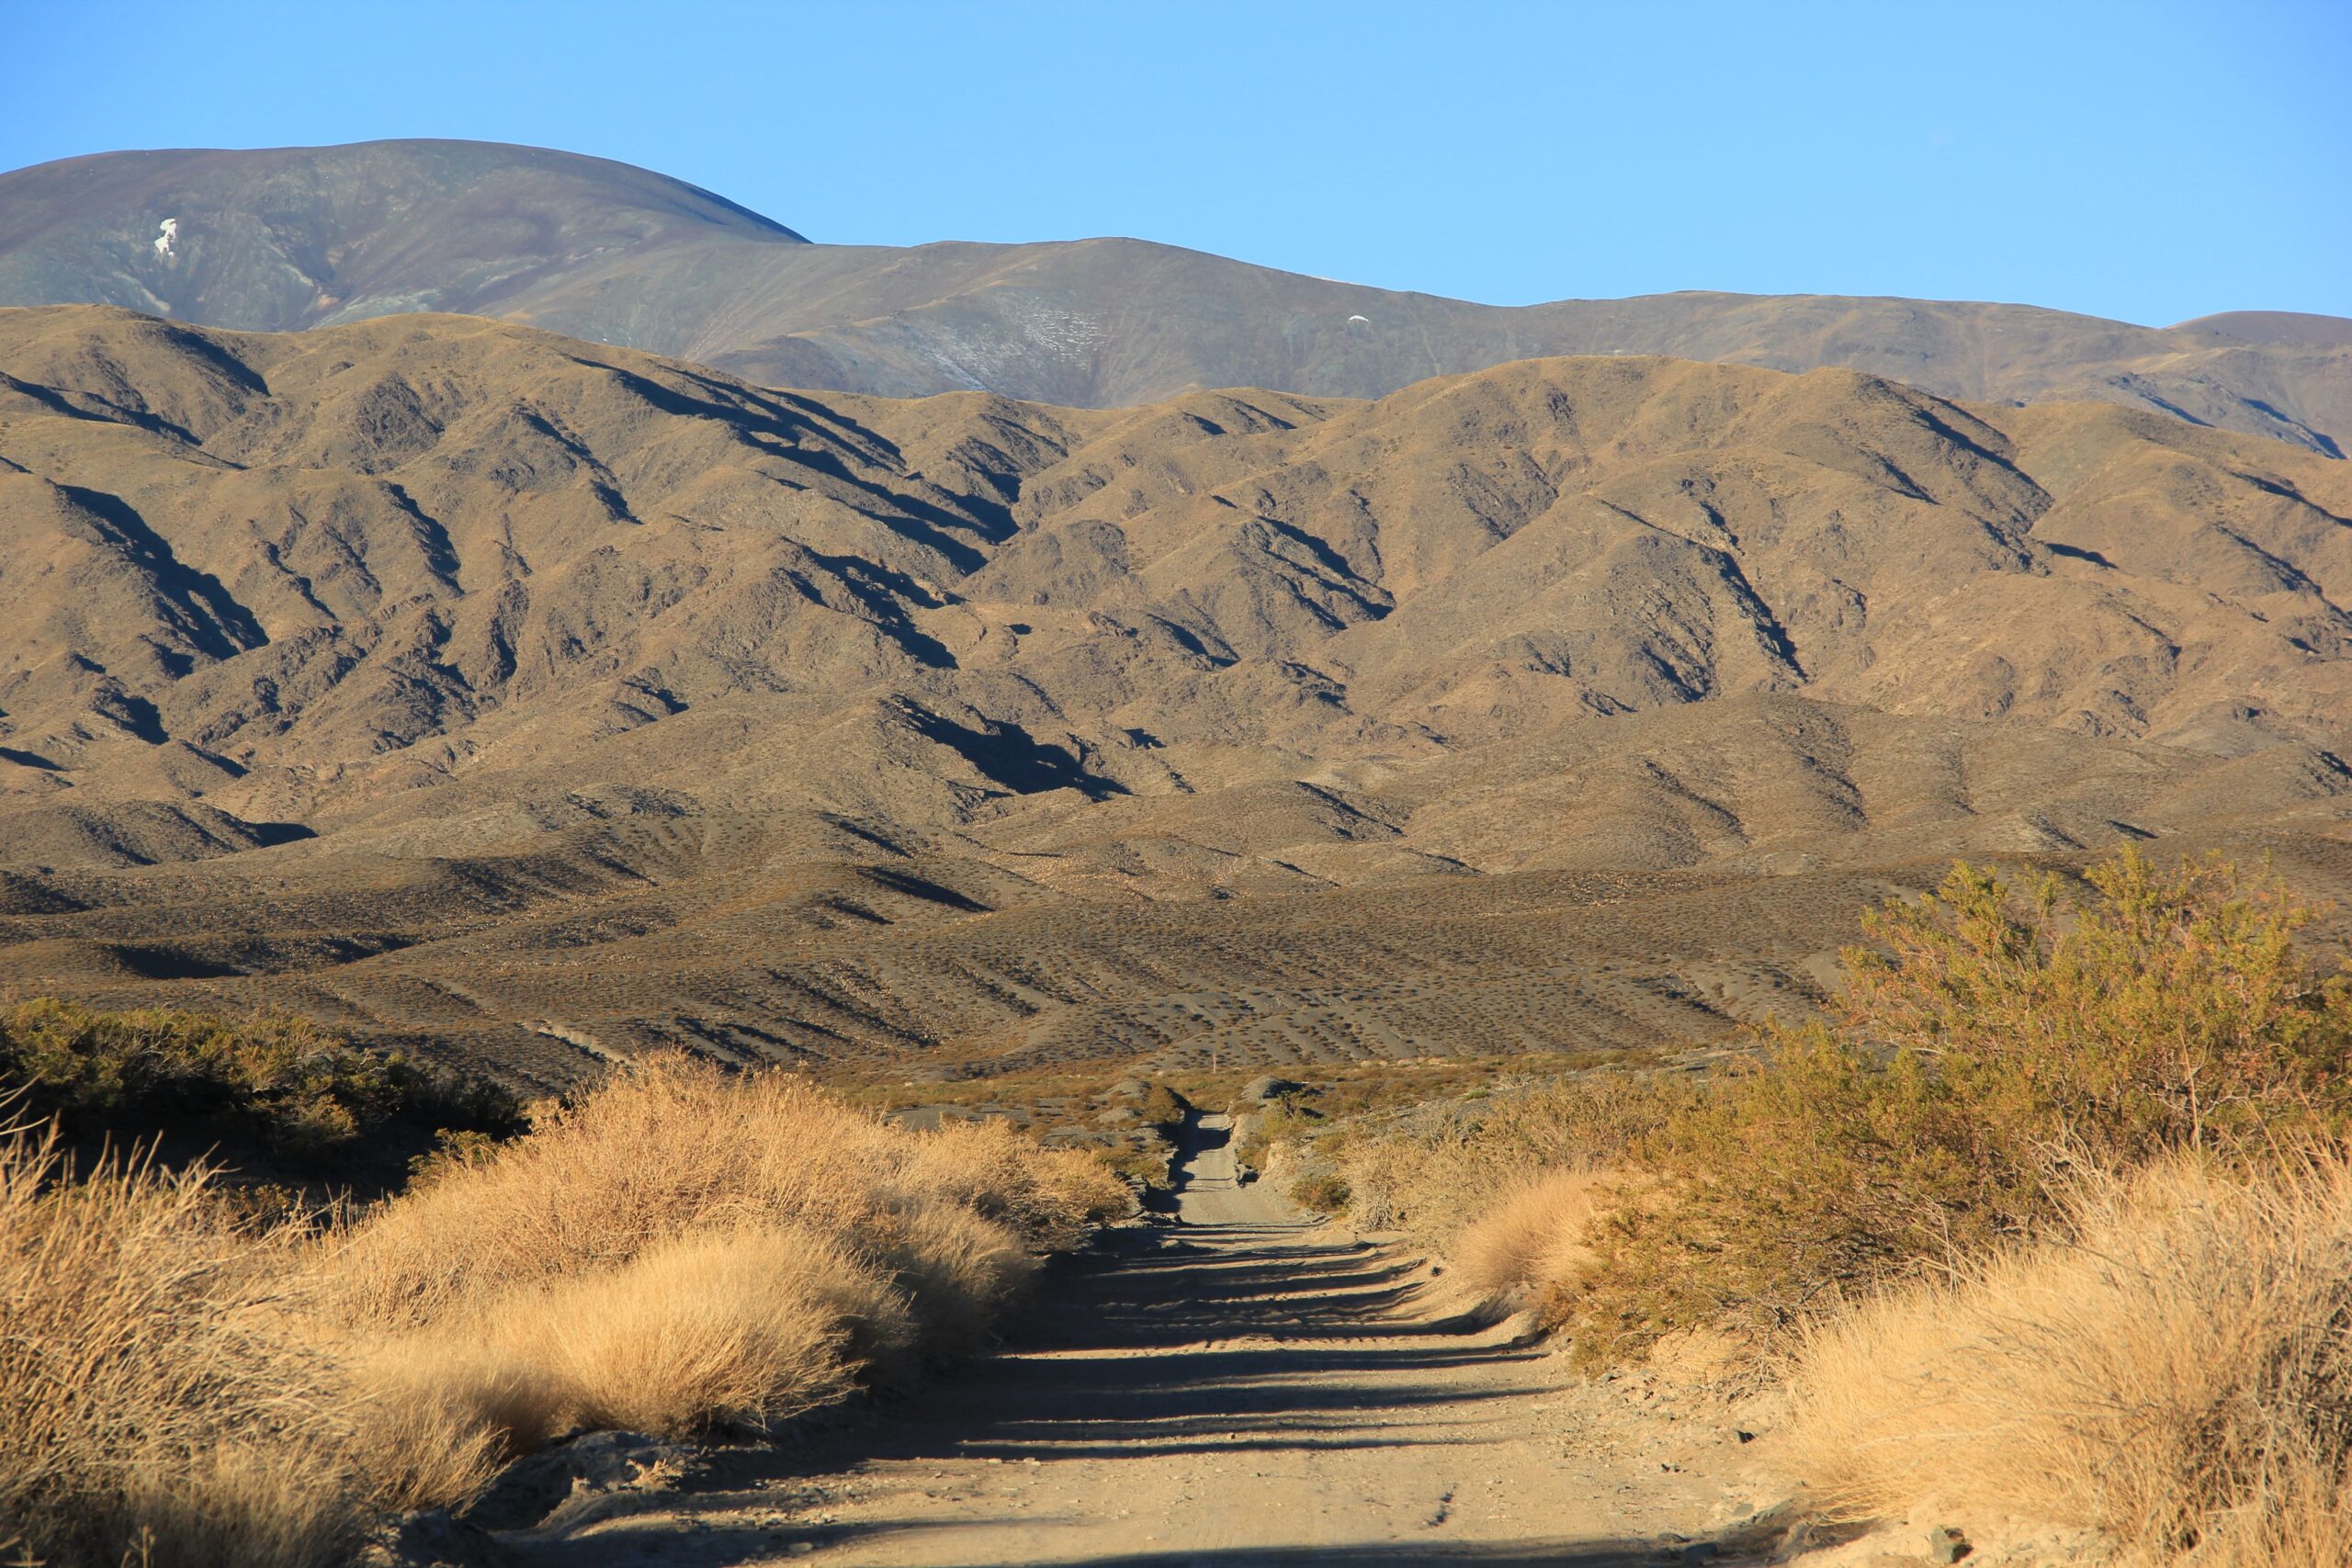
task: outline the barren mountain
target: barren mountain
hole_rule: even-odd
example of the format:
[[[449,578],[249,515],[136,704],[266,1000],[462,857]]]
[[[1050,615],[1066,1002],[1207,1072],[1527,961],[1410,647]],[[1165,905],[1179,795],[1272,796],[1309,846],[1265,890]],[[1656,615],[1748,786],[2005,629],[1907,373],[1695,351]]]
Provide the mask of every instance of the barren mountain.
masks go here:
[[[2221,313],[2177,324],[2177,331],[2201,331],[2247,343],[2276,345],[2335,346],[2352,344],[2352,320],[2310,313],[2249,310]]]
[[[187,321],[287,331],[393,312],[439,309],[483,313],[550,276],[677,242],[726,236],[759,249],[801,243],[791,231],[685,183],[600,159],[543,150],[452,141],[407,141],[256,152],[187,150],[107,153],[65,160],[0,175],[0,303],[84,301],[116,304]]]
[[[913,1047],[992,1066],[1232,1054],[1267,1060],[1688,1038],[1800,998],[1862,903],[1954,854],[2061,857],[2140,837],[2273,845],[2322,886],[2345,883],[2352,675],[2352,469],[2303,449],[2102,403],[1970,407],[1872,377],[1620,356],[1516,362],[1361,401],[1224,390],[1120,412],[1045,407],[973,392],[905,401],[767,390],[700,367],[477,318],[407,314],[298,334],[240,334],[80,306],[0,313],[0,986],[300,1007],[370,1036],[429,1038],[544,1082],[662,1039],[732,1055],[868,1061]]]
[[[1946,397],[2000,401],[2103,400],[2339,454],[2352,440],[2352,325],[2332,318],[2239,311],[2163,331],[2021,306],[1871,299],[1681,294],[1504,309],[1311,278],[1123,238],[1021,245],[944,243],[905,248],[800,244],[796,234],[695,188],[628,166],[533,149],[446,141],[390,141],[340,148],[102,154],[0,175],[0,304],[113,303],[216,327],[280,330],[426,309],[496,315],[598,341],[694,359],[766,384],[911,396],[967,389],[1085,407],[1148,404],[1198,388],[1259,385],[1316,397],[1379,397],[1414,381],[1544,355],[1663,355],[1796,370],[1834,365],[1898,379]]]

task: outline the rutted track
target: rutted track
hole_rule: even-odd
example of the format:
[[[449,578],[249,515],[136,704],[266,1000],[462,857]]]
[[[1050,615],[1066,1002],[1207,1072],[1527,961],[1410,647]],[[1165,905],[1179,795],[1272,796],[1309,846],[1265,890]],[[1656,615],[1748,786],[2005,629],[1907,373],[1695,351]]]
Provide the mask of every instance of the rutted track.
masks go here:
[[[1225,1117],[1202,1117],[1186,1131],[1176,1221],[1058,1271],[1012,1346],[813,1446],[721,1460],[697,1484],[571,1512],[573,1521],[516,1543],[534,1562],[700,1564],[800,1561],[896,1568],[1043,1563],[1152,1565],[1445,1562],[1605,1565],[1656,1562],[1660,1546],[1701,1535],[1724,1511],[1722,1482],[1573,1428],[1606,1406],[1579,1396],[1550,1357],[1446,1306],[1429,1266],[1396,1247],[1330,1236],[1261,1187],[1238,1180]]]

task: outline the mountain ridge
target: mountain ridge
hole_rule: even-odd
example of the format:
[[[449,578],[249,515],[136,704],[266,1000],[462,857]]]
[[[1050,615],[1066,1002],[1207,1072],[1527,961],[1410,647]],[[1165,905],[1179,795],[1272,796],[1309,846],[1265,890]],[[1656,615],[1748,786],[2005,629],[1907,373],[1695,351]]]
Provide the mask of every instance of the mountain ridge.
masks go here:
[[[1645,353],[1796,369],[1838,364],[1976,401],[2109,400],[2341,454],[2352,438],[2352,344],[2267,328],[2252,342],[2197,322],[2154,329],[2015,305],[1833,297],[1680,294],[1501,308],[1317,279],[1140,240],[1101,238],[1038,244],[820,245],[696,188],[618,164],[492,144],[379,142],[329,149],[215,153],[211,208],[251,228],[253,171],[311,164],[314,194],[285,220],[300,243],[239,235],[209,286],[171,292],[175,265],[153,250],[167,193],[123,175],[120,191],[94,185],[40,238],[6,214],[56,203],[55,164],[0,176],[0,304],[109,302],[241,330],[300,327],[425,306],[509,317],[582,338],[694,359],[763,383],[904,397],[969,389],[1077,406],[1136,406],[1199,388],[1256,385],[1316,396],[1377,397],[1419,378],[1558,354]],[[392,226],[351,190],[430,158],[462,161],[560,230],[569,209],[589,243],[564,245],[469,209],[450,181],[400,175],[419,194]],[[382,264],[344,278],[323,262],[296,264],[343,247]],[[184,247],[196,254],[201,225],[191,217]],[[421,235],[394,243],[387,235],[422,224]]]
[[[1961,405],[1874,376],[1620,356],[1512,362],[1359,401],[1231,389],[1114,411],[1048,407],[967,390],[913,401],[764,389],[704,367],[473,316],[405,314],[300,333],[233,333],[82,305],[1,311],[0,983],[121,1005],[280,1006],[551,1089],[661,1044],[718,1057],[950,1071],[1657,1044],[1807,1005],[1860,904],[1926,880],[1950,854],[2056,864],[2129,840],[2275,850],[2316,888],[2351,887],[2352,469],[2303,449],[2106,404]]]

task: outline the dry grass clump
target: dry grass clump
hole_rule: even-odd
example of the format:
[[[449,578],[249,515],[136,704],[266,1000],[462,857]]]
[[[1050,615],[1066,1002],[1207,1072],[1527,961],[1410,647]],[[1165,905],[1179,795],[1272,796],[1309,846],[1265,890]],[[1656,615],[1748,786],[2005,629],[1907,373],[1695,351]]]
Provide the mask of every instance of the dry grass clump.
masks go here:
[[[330,1287],[352,1320],[395,1325],[431,1322],[537,1283],[623,1268],[648,1249],[686,1234],[783,1227],[860,1239],[854,1249],[875,1262],[898,1257],[922,1273],[931,1243],[965,1259],[952,1274],[982,1297],[1026,1271],[1028,1255],[1067,1247],[1128,1204],[1124,1187],[1084,1156],[1042,1151],[1002,1125],[962,1126],[912,1134],[837,1102],[801,1080],[784,1075],[733,1076],[677,1059],[652,1063],[543,1118],[531,1135],[447,1169],[342,1237],[328,1272]]]
[[[1540,1307],[1548,1322],[1566,1315],[1563,1304],[1580,1298],[1634,1193],[1654,1186],[1636,1156],[1671,1117],[1686,1110],[1695,1091],[1683,1079],[1606,1070],[1547,1083],[1506,1085],[1493,1094],[1415,1108],[1372,1133],[1355,1133],[1340,1141],[1334,1171],[1351,1217],[1365,1228],[1403,1229],[1442,1254],[1493,1302],[1521,1300]]]
[[[423,1494],[469,1482],[461,1453],[443,1458],[437,1437],[452,1424],[429,1418],[434,1406],[455,1416],[458,1430],[495,1431],[523,1448],[571,1428],[627,1429],[672,1434],[724,1426],[760,1426],[841,1398],[854,1389],[862,1365],[906,1348],[916,1334],[908,1303],[884,1274],[822,1233],[798,1228],[751,1227],[676,1237],[650,1247],[620,1268],[519,1288],[381,1348],[371,1370],[371,1384],[388,1406],[424,1414],[410,1490]]]
[[[942,1204],[926,1204],[880,1222],[862,1239],[862,1256],[872,1258],[902,1300],[908,1332],[895,1337],[858,1336],[859,1353],[887,1377],[905,1371],[907,1355],[916,1348],[930,1355],[960,1355],[984,1344],[998,1316],[1027,1289],[1038,1263],[1014,1229],[971,1211]]]
[[[1046,1153],[1001,1127],[913,1134],[843,1107],[784,1076],[734,1076],[672,1059],[622,1076],[516,1140],[446,1161],[413,1190],[327,1234],[233,1224],[202,1169],[180,1177],[107,1171],[85,1182],[59,1181],[47,1145],[0,1136],[0,1529],[52,1563],[117,1568],[127,1551],[174,1563],[299,1568],[342,1555],[368,1506],[401,1509],[464,1500],[514,1454],[576,1429],[620,1427],[670,1433],[761,1426],[842,1397],[878,1370],[975,1342],[1034,1271],[1037,1253],[1071,1244],[1128,1202],[1125,1187],[1084,1155]]]
[[[505,1359],[488,1348],[444,1338],[366,1338],[345,1335],[334,1339],[334,1354],[342,1363],[348,1456],[355,1471],[366,1479],[368,1501],[378,1509],[398,1512],[458,1504],[478,1495],[514,1454],[560,1435],[553,1403],[531,1368]]]
[[[841,1397],[864,1376],[901,1366],[913,1352],[968,1348],[1034,1272],[1035,1254],[1069,1246],[1127,1202],[1125,1188],[1085,1156],[1043,1152],[1004,1126],[959,1126],[923,1135],[897,1129],[783,1075],[736,1077],[676,1059],[654,1063],[543,1119],[528,1137],[441,1171],[428,1183],[336,1239],[321,1270],[326,1296],[355,1339],[390,1337],[395,1350],[368,1358],[376,1397],[420,1447],[381,1461],[423,1496],[470,1483],[465,1456],[444,1450],[449,1431],[494,1434],[493,1451],[528,1448],[567,1429],[619,1426],[666,1432],[763,1424]]]
[[[1453,1238],[1446,1252],[1466,1279],[1491,1296],[1563,1286],[1590,1267],[1596,1256],[1591,1242],[1592,1227],[1619,1203],[1623,1173],[1593,1170],[1553,1169],[1521,1179]]]
[[[878,1270],[854,1258],[838,1239],[800,1228],[755,1227],[678,1238],[649,1250],[614,1274],[566,1282],[503,1306],[503,1321],[519,1331],[516,1356],[551,1370],[551,1382],[578,1391],[577,1423],[589,1427],[674,1432],[724,1423],[760,1425],[841,1398],[854,1388],[860,1365],[905,1348],[915,1337],[909,1305]]]
[[[2352,1560],[2352,1162],[2331,1155],[2267,1178],[2233,1174],[2208,1158],[2168,1157],[2132,1176],[2092,1178],[2069,1202],[2072,1239],[2005,1252],[1974,1264],[1951,1282],[1917,1286],[1875,1300],[1812,1332],[1795,1384],[1794,1443],[1823,1503],[1852,1517],[1891,1517],[1917,1505],[1968,1506],[2098,1529],[2147,1562],[2338,1565]]]
[[[1618,1166],[1691,1095],[1683,1082],[1610,1070],[1540,1084],[1503,1085],[1491,1094],[1422,1104],[1343,1140],[1335,1164],[1348,1190],[1350,1215],[1367,1229],[1404,1229],[1440,1244],[1482,1216],[1536,1171]]]
[[[1040,1251],[1060,1250],[1078,1244],[1104,1221],[1125,1213],[1133,1206],[1128,1190],[1096,1160],[1079,1155],[1041,1155],[1037,1145],[1003,1121],[950,1123],[915,1142],[903,1180],[935,1202],[957,1203],[984,1217],[1003,1222],[1030,1247]]]
[[[542,1115],[530,1135],[442,1170],[337,1239],[325,1275],[334,1300],[354,1321],[398,1326],[441,1319],[524,1286],[620,1268],[646,1249],[687,1231],[799,1222],[821,1229],[852,1230],[887,1207],[882,1179],[916,1140],[833,1102],[800,1080],[778,1075],[734,1077],[680,1060],[657,1062],[613,1080],[576,1103]]]
[[[127,1558],[176,1564],[298,1568],[336,1561],[353,1541],[359,1498],[341,1455],[343,1424],[334,1368],[284,1328],[283,1265],[293,1240],[286,1234],[242,1235],[227,1224],[202,1170],[176,1176],[107,1167],[82,1182],[61,1181],[53,1144],[20,1132],[0,1139],[0,1538],[19,1537],[24,1549],[49,1564],[115,1568]]]

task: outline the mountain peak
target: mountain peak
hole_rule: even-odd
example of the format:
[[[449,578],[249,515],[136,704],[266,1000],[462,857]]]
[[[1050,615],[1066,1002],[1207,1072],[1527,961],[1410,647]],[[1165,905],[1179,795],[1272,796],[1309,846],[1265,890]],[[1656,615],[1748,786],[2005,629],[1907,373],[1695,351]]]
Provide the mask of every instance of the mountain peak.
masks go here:
[[[281,331],[423,308],[486,314],[536,281],[596,258],[712,235],[767,244],[805,244],[794,231],[697,186],[620,163],[547,149],[466,141],[404,140],[264,150],[185,149],[107,152],[63,160],[0,175],[0,304],[31,304],[74,298],[217,325]]]

